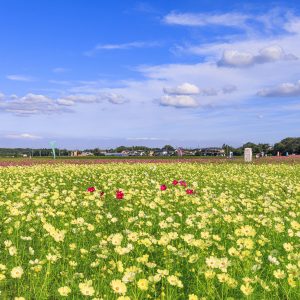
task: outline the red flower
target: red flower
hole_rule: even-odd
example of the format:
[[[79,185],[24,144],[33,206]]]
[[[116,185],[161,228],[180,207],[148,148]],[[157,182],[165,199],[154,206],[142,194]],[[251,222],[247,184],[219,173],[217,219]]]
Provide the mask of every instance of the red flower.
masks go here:
[[[101,193],[100,191],[100,196],[101,198],[104,194],[103,190]]]
[[[164,184],[160,186],[160,190],[163,191],[167,189],[167,186]]]
[[[117,190],[116,193],[116,199],[120,199],[119,200],[124,198],[124,194],[123,191]]]
[[[179,184],[178,183],[178,181],[177,180],[173,180],[172,184],[175,185]]]
[[[179,182],[180,185],[186,187],[187,185],[187,183],[185,181],[181,180]]]
[[[86,190],[91,193],[95,191],[96,190],[95,187],[90,187]]]
[[[194,190],[190,189],[187,189],[186,192],[186,194],[194,194]]]

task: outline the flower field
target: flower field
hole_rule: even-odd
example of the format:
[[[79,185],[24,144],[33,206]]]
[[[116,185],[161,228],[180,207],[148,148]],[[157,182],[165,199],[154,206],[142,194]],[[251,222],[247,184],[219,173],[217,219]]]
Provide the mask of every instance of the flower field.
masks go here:
[[[80,165],[65,164],[6,167],[0,169],[0,299],[108,299],[128,300],[133,299],[228,299],[299,299],[300,291],[300,165],[195,164],[184,163],[154,164],[112,164]]]

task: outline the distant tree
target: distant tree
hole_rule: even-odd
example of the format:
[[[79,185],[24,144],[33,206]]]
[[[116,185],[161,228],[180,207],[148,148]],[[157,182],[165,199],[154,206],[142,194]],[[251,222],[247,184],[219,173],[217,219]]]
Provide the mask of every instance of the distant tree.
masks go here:
[[[120,152],[127,150],[128,148],[124,146],[120,146],[114,149],[114,151],[118,153],[122,153]]]
[[[225,144],[223,144],[222,149],[225,150],[226,155],[229,155],[230,152],[232,152],[234,156],[239,156],[243,154],[243,149],[242,147],[236,148],[232,146]]]
[[[102,154],[99,148],[96,148],[92,150],[92,153],[96,156],[98,156]]]
[[[165,145],[163,148],[164,150],[169,151],[174,151],[175,149],[170,145]]]
[[[289,137],[282,140],[274,145],[274,154],[276,154],[278,152],[283,153],[287,152],[291,154],[293,153],[296,154],[300,154],[300,138],[293,138]]]

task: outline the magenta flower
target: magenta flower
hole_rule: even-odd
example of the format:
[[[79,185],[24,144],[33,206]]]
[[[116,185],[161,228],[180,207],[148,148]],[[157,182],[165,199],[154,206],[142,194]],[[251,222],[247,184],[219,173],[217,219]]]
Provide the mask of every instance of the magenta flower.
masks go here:
[[[186,194],[194,194],[194,190],[190,189],[187,189],[186,192]]]
[[[163,191],[165,191],[167,188],[168,187],[164,184],[160,186],[160,190]]]
[[[187,185],[187,183],[185,181],[181,180],[179,182],[180,185],[186,187]]]
[[[95,192],[96,188],[95,190],[95,187],[90,187],[86,190],[91,193],[94,192]]]
[[[124,198],[124,192],[119,190],[117,190],[116,193],[116,199],[119,199],[120,200]]]

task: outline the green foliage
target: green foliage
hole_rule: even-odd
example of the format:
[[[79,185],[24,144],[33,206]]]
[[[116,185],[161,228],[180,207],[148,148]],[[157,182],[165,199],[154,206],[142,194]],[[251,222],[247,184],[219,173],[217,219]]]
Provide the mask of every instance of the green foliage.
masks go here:
[[[290,154],[294,153],[295,154],[300,154],[300,137],[298,138],[294,138],[290,137],[284,139],[278,143],[277,142],[274,146],[274,153],[276,154],[277,152],[284,153],[288,152]]]

